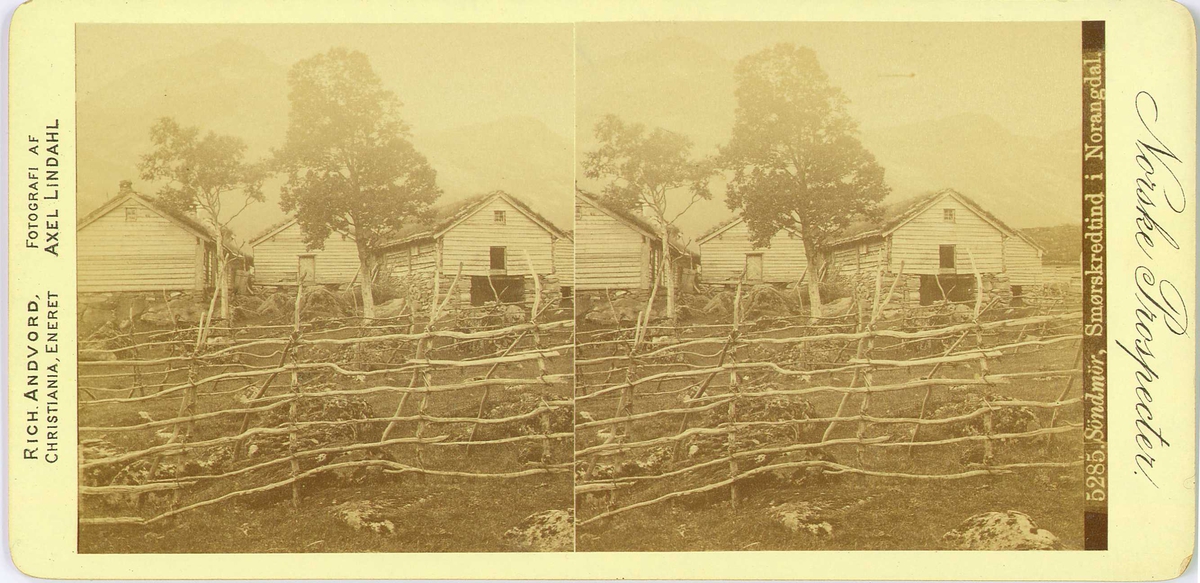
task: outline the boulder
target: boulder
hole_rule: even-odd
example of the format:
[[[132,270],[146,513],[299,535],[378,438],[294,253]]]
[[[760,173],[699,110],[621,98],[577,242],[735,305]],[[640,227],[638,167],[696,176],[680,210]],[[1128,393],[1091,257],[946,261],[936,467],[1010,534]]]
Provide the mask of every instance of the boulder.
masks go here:
[[[505,537],[517,550],[539,552],[571,552],[574,548],[573,510],[547,510],[529,516],[518,525],[505,533]]]
[[[824,304],[821,308],[823,317],[834,317],[843,315],[849,313],[853,304],[853,298],[847,297],[843,297]]]
[[[946,533],[942,538],[947,548],[963,550],[1055,550],[1062,549],[1063,545],[1057,537],[1049,531],[1039,528],[1030,516],[1021,512],[1009,510],[1002,512],[988,512],[975,515],[965,520],[955,529]]]
[[[395,526],[385,515],[386,509],[374,503],[367,501],[349,501],[334,507],[333,512],[335,516],[342,520],[357,532],[366,530],[381,534],[392,535],[395,531]]]
[[[403,314],[408,301],[403,298],[396,298],[375,306],[376,318],[394,318]]]
[[[806,533],[816,536],[830,536],[832,532],[832,525],[820,518],[821,508],[808,502],[788,502],[771,508],[769,516],[793,533]]]

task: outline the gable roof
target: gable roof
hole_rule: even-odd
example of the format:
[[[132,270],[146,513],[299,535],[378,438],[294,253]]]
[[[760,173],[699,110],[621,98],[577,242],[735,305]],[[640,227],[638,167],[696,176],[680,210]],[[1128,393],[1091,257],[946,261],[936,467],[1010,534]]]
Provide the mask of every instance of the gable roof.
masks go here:
[[[381,247],[385,248],[419,240],[440,238],[448,231],[475,214],[496,198],[502,199],[519,212],[555,236],[562,238],[567,238],[566,232],[556,226],[547,219],[535,211],[525,202],[513,195],[497,190],[490,193],[475,195],[462,200],[432,207],[433,217],[428,221],[411,223],[394,232]]]
[[[952,189],[944,189],[883,206],[881,218],[877,221],[859,221],[844,229],[840,237],[830,242],[828,246],[833,247],[872,238],[885,238],[927,210],[943,198],[952,197],[1001,232],[1011,236],[1016,236],[1038,249],[1044,251],[1042,247],[1023,234],[1009,226],[966,196]]]
[[[132,192],[125,192],[109,200],[99,207],[80,219],[77,224],[77,231],[81,230],[118,207],[129,201],[134,201],[194,235],[203,239],[208,242],[216,242],[207,227],[194,218],[182,213],[171,210],[139,194]]]
[[[712,239],[718,236],[725,231],[744,221],[740,214],[721,221],[701,234],[696,240],[697,244],[703,244]]]
[[[267,227],[251,238],[247,244],[253,247],[264,240],[289,227],[298,221],[294,216],[289,215],[282,220],[275,223]]]
[[[288,217],[267,227],[249,240],[248,245],[253,247],[271,237],[297,223],[299,220],[290,214]],[[354,240],[353,233],[341,233],[341,231],[334,231]]]
[[[706,231],[697,238],[696,243],[701,245],[718,236],[737,225],[743,223],[745,218],[739,214],[718,223]],[[786,228],[780,230],[791,232],[798,236],[799,234],[792,230]]]
[[[644,218],[613,205],[597,196],[577,188],[577,197],[596,209],[656,242],[661,242],[661,238],[657,233],[656,227]],[[679,240],[677,236],[672,236],[669,241],[670,245],[678,253],[693,256],[698,254],[688,248],[687,244]]]

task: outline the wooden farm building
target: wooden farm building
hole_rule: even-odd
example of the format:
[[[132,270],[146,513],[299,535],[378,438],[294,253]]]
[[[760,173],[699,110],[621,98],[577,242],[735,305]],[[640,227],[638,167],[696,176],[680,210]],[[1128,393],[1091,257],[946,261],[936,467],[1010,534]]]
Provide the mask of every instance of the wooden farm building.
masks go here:
[[[351,234],[334,232],[325,240],[323,249],[309,249],[304,240],[300,225],[293,216],[268,228],[253,238],[249,244],[253,250],[254,262],[254,283],[265,285],[295,285],[302,273],[305,283],[336,285],[349,284],[359,278],[359,261],[357,245]]]
[[[661,257],[661,237],[657,235],[655,227],[644,217],[617,208],[586,192],[577,191],[575,202],[575,235],[580,244],[575,253],[575,277],[579,291],[608,290],[649,290],[653,283],[653,277]],[[680,241],[672,240],[670,244],[676,281],[680,284],[677,289],[687,292],[697,258]]]
[[[214,285],[216,272],[216,244],[214,238],[202,223],[184,214],[172,211],[126,188],[100,207],[77,222],[78,241],[77,278],[79,292],[192,291],[202,292]]]
[[[554,259],[558,277],[558,284],[564,297],[572,297],[575,285],[574,230],[565,232],[566,237],[561,243],[554,246]]]
[[[1008,226],[967,197],[953,190],[945,190],[886,206],[881,220],[853,225],[827,247],[827,273],[848,277],[874,277],[881,266],[886,275],[896,275],[900,270],[918,286],[921,303],[936,301],[944,295],[955,301],[974,298],[976,270],[982,277],[987,287],[1020,296],[1025,290],[1041,282],[1043,249],[1026,236]]]
[[[798,233],[790,230],[782,230],[775,234],[765,247],[755,247],[751,240],[748,228],[743,218],[738,216],[718,224],[698,238],[702,267],[700,278],[705,284],[738,284],[744,271],[747,283],[761,283],[784,284],[795,283],[805,274],[807,262],[804,245]]]
[[[461,278],[455,293],[475,306],[498,300],[505,303],[528,301],[535,291],[530,269],[539,276],[544,294],[551,291],[568,295],[571,277],[572,240],[569,235],[515,197],[502,190],[434,208],[435,216],[431,222],[410,225],[397,232],[382,248],[382,270],[395,282],[405,285],[419,282],[425,287],[433,276],[439,276],[438,289],[445,294],[461,266]]]

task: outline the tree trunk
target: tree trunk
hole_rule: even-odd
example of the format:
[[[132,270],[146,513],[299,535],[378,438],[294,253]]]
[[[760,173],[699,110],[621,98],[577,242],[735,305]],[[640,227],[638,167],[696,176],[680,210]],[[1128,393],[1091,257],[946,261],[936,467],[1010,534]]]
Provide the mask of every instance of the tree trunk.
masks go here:
[[[356,238],[358,252],[360,264],[361,286],[360,284],[363,307],[363,314],[364,318],[371,319],[375,318],[375,307],[373,293],[374,270],[375,264],[374,257],[370,250],[364,242]]]
[[[228,273],[228,260],[225,254],[224,241],[223,233],[218,225],[216,237],[216,279],[214,283],[214,293],[219,294],[220,310],[221,318],[225,321],[227,326],[231,321],[231,311],[229,299],[229,293],[230,287]]]
[[[674,320],[676,313],[676,296],[674,272],[672,266],[669,242],[665,237],[663,240],[661,265],[663,272],[663,281],[665,282],[666,300],[666,317],[671,320]]]
[[[808,274],[807,279],[807,284],[810,307],[810,321],[815,324],[822,315],[822,308],[819,288],[824,259],[821,253],[812,247],[805,245],[805,250]]]

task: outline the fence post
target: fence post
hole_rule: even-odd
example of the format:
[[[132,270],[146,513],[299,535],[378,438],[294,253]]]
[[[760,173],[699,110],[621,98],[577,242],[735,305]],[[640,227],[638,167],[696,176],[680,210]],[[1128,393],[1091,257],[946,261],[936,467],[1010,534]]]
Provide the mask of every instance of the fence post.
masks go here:
[[[292,369],[290,377],[290,389],[293,395],[289,405],[289,445],[290,467],[292,481],[291,486],[292,505],[294,510],[298,510],[300,503],[300,492],[298,478],[301,470],[296,456],[298,445],[298,434],[296,428],[298,413],[298,405],[301,388],[297,366],[297,348],[294,342],[289,342],[291,349],[291,359]],[[300,321],[303,292],[303,279],[298,277],[297,294],[294,311],[293,338],[299,338],[301,328]]]
[[[974,334],[976,341],[976,348],[980,351],[979,366],[980,380],[986,380],[989,373],[989,365],[987,360],[981,326],[979,321],[983,307],[983,287],[982,276],[975,262],[970,248],[967,248],[968,255],[976,281],[976,300],[973,314]],[[987,408],[984,417],[985,440],[984,445],[985,450],[983,461],[984,465],[990,464],[994,455],[993,443],[991,437],[993,430],[993,419],[992,408],[986,397],[982,400]]]
[[[858,322],[855,328],[856,332],[862,332],[866,330],[866,325],[861,298],[857,297],[861,294],[855,293],[855,303],[858,314]],[[834,417],[838,418],[842,417],[848,404],[850,398],[851,392],[848,391],[843,394],[836,411]],[[863,358],[866,344],[865,336],[858,340],[855,359],[859,359]],[[831,421],[822,435],[821,442],[828,441],[838,421]],[[854,388],[858,383],[861,377],[861,368],[856,368],[853,375],[849,388]]]
[[[863,370],[863,386],[866,390],[860,405],[859,414],[859,420],[856,432],[856,439],[858,443],[856,447],[857,460],[860,467],[864,465],[865,446],[863,444],[867,428],[866,416],[868,415],[871,402],[871,394],[870,390],[873,384],[873,365],[867,364]],[[874,332],[877,320],[880,316],[887,302],[881,299],[883,269],[881,265],[877,272],[871,316],[866,328],[869,335],[863,352],[866,359],[870,361],[875,342]],[[889,293],[889,298],[895,286],[895,279]]]
[[[738,373],[736,368],[732,368],[730,372],[730,386],[733,397],[728,406],[729,430],[727,437],[727,450],[729,461],[730,489],[730,501],[732,510],[736,510],[738,506],[738,490],[736,481],[739,475],[739,465],[735,456],[737,449],[737,439],[738,403],[740,392]],[[737,338],[739,333],[740,317],[740,301],[745,273],[744,270],[737,286],[733,303],[733,322],[730,334],[731,344],[729,353],[731,364],[737,365]]]

